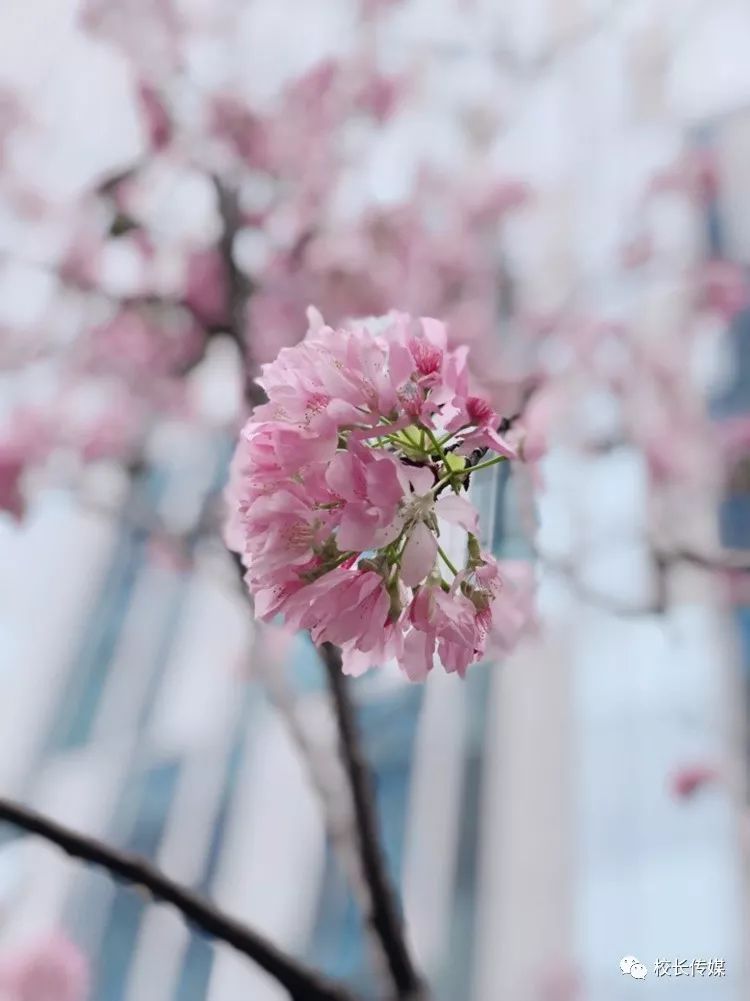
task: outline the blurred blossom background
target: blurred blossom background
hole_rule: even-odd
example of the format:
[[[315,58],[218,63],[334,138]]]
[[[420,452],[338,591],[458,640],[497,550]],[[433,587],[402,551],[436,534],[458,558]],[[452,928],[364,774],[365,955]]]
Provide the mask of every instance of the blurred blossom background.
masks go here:
[[[226,470],[262,364],[305,335],[310,304],[332,325],[398,310],[445,319],[453,345],[467,344],[475,386],[511,424],[524,461],[483,471],[472,487],[485,541],[500,557],[532,563],[537,581],[533,627],[507,658],[412,686],[389,664],[355,682],[390,870],[402,896],[408,941],[437,1001],[622,1001],[634,997],[739,1001],[747,996],[748,808],[746,727],[750,639],[750,7],[742,0],[432,0],[5,0],[0,11],[0,791],[155,862],[302,958],[351,984],[364,999],[389,997],[360,916],[361,888],[347,839],[347,801],[321,665],[308,639],[256,626],[221,535]],[[47,1001],[38,963],[61,989],[50,1001],[274,1001],[287,995],[243,957],[194,933],[177,915],[45,845],[0,828],[0,988],[11,1001]],[[656,977],[656,960],[723,959],[724,977]],[[618,964],[636,955],[650,973],[637,988]]]

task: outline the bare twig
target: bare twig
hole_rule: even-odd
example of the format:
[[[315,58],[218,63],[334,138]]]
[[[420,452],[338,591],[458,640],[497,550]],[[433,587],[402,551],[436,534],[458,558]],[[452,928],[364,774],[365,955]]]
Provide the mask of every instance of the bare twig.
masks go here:
[[[618,616],[626,618],[660,614],[664,612],[666,604],[663,593],[663,587],[659,587],[659,598],[650,604],[625,604],[615,597],[587,584],[576,570],[574,561],[559,560],[541,553],[537,550],[535,554],[540,564],[548,570],[565,579],[573,593],[586,603]],[[660,582],[662,568],[658,567],[660,574]]]
[[[106,869],[112,875],[146,890],[156,901],[171,904],[188,920],[209,935],[230,945],[255,962],[286,989],[293,1001],[355,1001],[354,996],[344,987],[330,980],[283,952],[253,929],[220,911],[193,891],[175,882],[146,861],[76,832],[36,812],[9,800],[0,799],[0,820],[54,844],[72,857]]]
[[[236,345],[242,362],[244,379],[243,390],[246,401],[253,406],[265,402],[265,394],[255,381],[255,364],[250,353],[246,331],[247,305],[253,290],[252,282],[237,265],[234,250],[234,242],[241,225],[241,214],[238,194],[216,175],[213,180],[217,195],[219,211],[222,222],[222,232],[219,244],[219,250],[223,259],[228,281],[228,326],[226,331]]]
[[[312,744],[299,718],[293,698],[281,673],[263,669],[261,682],[269,698],[279,712],[303,760],[313,788],[321,803],[327,830],[330,840],[349,882],[353,895],[364,911],[372,907],[373,892],[360,847],[357,820],[354,813],[353,797],[348,796],[345,804],[340,803],[328,763]],[[391,965],[386,952],[386,948],[378,929],[373,926],[373,941],[378,951],[375,958],[383,967]],[[245,570],[241,557],[236,553],[231,553],[242,591],[252,607],[252,596],[248,595],[244,582]],[[341,767],[337,758],[330,763],[334,767]],[[348,783],[349,775],[342,770],[342,776]]]
[[[379,835],[371,774],[363,754],[355,711],[348,692],[346,676],[342,673],[341,654],[332,644],[324,643],[317,649],[327,672],[329,690],[338,724],[341,753],[352,795],[362,867],[366,878],[370,897],[370,922],[382,945],[387,959],[391,976],[399,998],[418,999],[424,997],[425,987],[415,968],[406,944],[400,909],[388,875]]]
[[[270,663],[265,655],[253,660],[252,666],[269,699],[281,717],[305,767],[310,781],[322,807],[327,831],[332,847],[349,883],[354,898],[364,913],[370,907],[370,896],[358,849],[357,833],[352,806],[342,765],[333,748],[318,745],[310,736],[304,724],[298,706],[299,699],[295,697],[282,665]],[[375,951],[373,959],[378,965],[378,972],[387,977],[386,960],[379,938],[373,934],[371,943]]]
[[[745,573],[750,572],[750,550],[723,549],[713,553],[703,552],[686,548],[680,547],[672,550],[658,550],[656,554],[659,559],[670,564],[685,563],[694,565],[708,571]]]

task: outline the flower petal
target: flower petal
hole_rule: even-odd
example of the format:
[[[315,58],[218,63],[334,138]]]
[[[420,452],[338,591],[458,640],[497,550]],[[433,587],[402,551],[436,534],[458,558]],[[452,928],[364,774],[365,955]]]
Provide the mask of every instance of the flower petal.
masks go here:
[[[435,634],[423,632],[413,628],[406,638],[402,656],[398,658],[401,669],[412,682],[425,681],[434,664]]]
[[[326,472],[326,482],[330,489],[341,498],[352,501],[360,499],[366,496],[366,489],[365,472],[361,462],[348,452],[339,452],[331,459]]]
[[[450,523],[457,524],[468,532],[476,533],[478,523],[478,513],[472,504],[465,498],[455,494],[446,493],[439,498],[435,505],[436,514]]]
[[[433,568],[437,552],[437,540],[433,534],[424,522],[418,522],[411,531],[402,555],[401,570],[401,578],[404,584],[410,587],[414,587],[423,581]]]
[[[415,494],[422,496],[428,492],[434,485],[435,481],[435,477],[431,469],[425,465],[421,467],[407,467],[406,474]]]

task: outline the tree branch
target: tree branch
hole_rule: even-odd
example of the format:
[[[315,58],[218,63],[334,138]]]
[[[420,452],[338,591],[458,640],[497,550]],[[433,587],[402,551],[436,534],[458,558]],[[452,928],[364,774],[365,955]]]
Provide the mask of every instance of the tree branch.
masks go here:
[[[334,747],[318,745],[309,735],[285,671],[282,665],[272,663],[262,654],[257,658],[253,657],[251,668],[282,719],[305,767],[310,781],[323,809],[327,831],[332,847],[347,878],[354,898],[364,914],[370,903],[370,893],[362,866],[352,803],[342,762]],[[380,940],[369,927],[370,941],[379,979],[387,982],[388,974],[385,955]],[[262,638],[264,625],[259,623],[258,635]]]
[[[183,916],[207,934],[230,945],[255,962],[286,989],[293,1001],[357,1001],[346,988],[330,980],[283,952],[257,932],[235,919],[221,912],[193,891],[173,881],[145,860],[120,851],[94,839],[75,832],[40,814],[9,800],[0,798],[0,820],[54,844],[72,857],[104,868],[112,875],[147,890],[154,900],[173,905]]]
[[[370,922],[382,945],[399,999],[418,999],[424,997],[424,986],[415,968],[406,944],[399,906],[388,876],[379,837],[372,779],[362,749],[355,711],[347,687],[347,680],[342,671],[340,652],[331,644],[325,643],[317,649],[327,671],[328,683],[339,731],[340,748],[352,795],[362,867],[370,894]]]
[[[663,568],[656,562],[655,567],[659,575],[658,599],[648,604],[637,604],[623,603],[617,598],[587,584],[576,571],[575,564],[571,561],[555,559],[535,549],[535,555],[539,563],[546,569],[565,579],[572,592],[586,604],[623,618],[637,618],[642,616],[663,614],[666,609],[666,601],[662,582]]]
[[[239,352],[243,369],[243,392],[248,403],[254,406],[266,402],[265,392],[254,381],[254,362],[251,357],[246,333],[247,305],[253,290],[253,283],[238,266],[234,254],[234,241],[241,226],[242,216],[237,192],[226,185],[221,178],[214,176],[213,181],[217,195],[219,214],[223,225],[218,248],[225,266],[228,286],[228,325],[227,332],[236,345]]]

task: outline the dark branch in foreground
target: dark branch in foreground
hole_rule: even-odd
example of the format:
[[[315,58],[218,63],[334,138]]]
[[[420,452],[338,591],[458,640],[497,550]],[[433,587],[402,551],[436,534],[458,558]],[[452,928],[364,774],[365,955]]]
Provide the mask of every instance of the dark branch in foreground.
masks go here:
[[[342,670],[340,651],[331,644],[325,643],[317,649],[327,671],[328,684],[339,731],[341,752],[352,795],[362,867],[370,894],[370,922],[382,945],[399,998],[417,999],[424,997],[424,986],[414,966],[406,944],[399,906],[388,876],[379,837],[372,778],[363,753],[354,707],[349,696],[347,679]]]
[[[38,813],[11,801],[0,799],[0,820],[54,844],[72,857],[104,868],[112,875],[146,890],[156,901],[171,904],[187,919],[207,934],[230,945],[255,962],[286,989],[294,1001],[357,1001],[346,989],[289,956],[246,925],[223,913],[191,890],[176,883],[146,861],[75,832]]]

